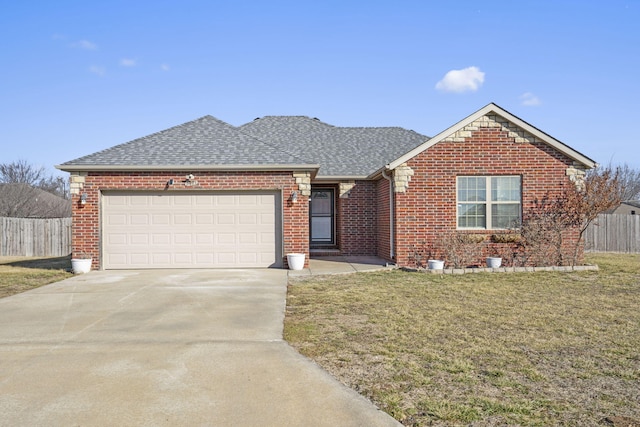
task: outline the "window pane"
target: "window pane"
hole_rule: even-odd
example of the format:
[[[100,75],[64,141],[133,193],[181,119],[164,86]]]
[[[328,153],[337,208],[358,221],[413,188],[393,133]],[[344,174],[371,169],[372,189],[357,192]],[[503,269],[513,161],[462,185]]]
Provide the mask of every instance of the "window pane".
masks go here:
[[[458,177],[458,202],[477,201],[486,201],[486,177]]]
[[[520,177],[491,177],[491,189],[492,193],[491,197],[492,201],[515,201],[520,202],[521,198],[520,193]]]
[[[486,228],[486,204],[458,204],[458,227],[463,228]]]
[[[491,206],[491,216],[492,228],[497,229],[504,229],[518,226],[520,219],[520,203],[510,204],[495,204]]]

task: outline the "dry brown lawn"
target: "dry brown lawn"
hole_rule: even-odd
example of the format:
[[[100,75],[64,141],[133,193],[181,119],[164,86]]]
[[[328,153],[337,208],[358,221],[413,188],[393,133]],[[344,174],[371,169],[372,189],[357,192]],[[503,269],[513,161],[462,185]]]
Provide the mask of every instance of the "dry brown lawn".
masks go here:
[[[617,426],[640,425],[640,255],[596,254],[588,256],[588,261],[600,265],[600,271],[449,275],[437,275],[396,271],[297,279],[290,282],[285,323],[285,338],[303,354],[313,359],[345,384],[369,398],[383,410],[408,426],[447,425],[498,426],[508,425],[539,426],[555,425],[578,426],[612,425]]]
[[[70,268],[70,256],[65,257],[47,258],[13,257],[0,257],[0,298],[6,297],[71,277]]]

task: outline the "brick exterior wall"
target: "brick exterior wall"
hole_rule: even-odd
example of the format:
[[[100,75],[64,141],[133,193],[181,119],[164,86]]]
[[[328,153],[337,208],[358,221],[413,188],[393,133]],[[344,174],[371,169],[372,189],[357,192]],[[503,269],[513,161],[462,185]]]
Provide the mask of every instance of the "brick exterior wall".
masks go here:
[[[391,253],[391,249],[390,228],[391,224],[390,219],[390,182],[384,178],[377,181],[376,192],[377,190],[377,207],[378,211],[377,222],[377,256],[390,261],[392,260]]]
[[[195,172],[198,185],[186,186],[178,184],[190,171],[171,171],[169,172],[91,172],[84,174],[81,186],[74,192],[72,208],[73,223],[72,228],[72,242],[74,255],[82,252],[91,255],[93,259],[92,268],[97,269],[101,268],[100,257],[101,238],[100,213],[100,191],[113,190],[154,191],[163,191],[169,179],[173,179],[177,183],[166,191],[178,190],[183,191],[219,190],[281,190],[283,195],[282,205],[283,227],[283,266],[287,267],[286,253],[306,253],[306,266],[308,266],[309,250],[308,213],[308,197],[299,194],[297,203],[291,203],[288,199],[292,191],[296,190],[300,191],[292,172]],[[87,195],[86,204],[82,205],[80,199],[82,192]]]
[[[406,266],[416,265],[414,258],[416,246],[429,247],[445,232],[456,229],[457,224],[456,187],[456,177],[460,175],[521,175],[523,211],[532,206],[534,199],[542,199],[548,191],[557,191],[571,182],[566,170],[574,165],[573,161],[546,144],[508,124],[496,123],[495,118],[485,116],[482,123],[474,123],[429,148],[406,163],[414,172],[406,191],[395,193],[396,260],[399,265]],[[505,245],[489,243],[482,257],[487,256],[489,252],[509,250]],[[572,230],[563,237],[566,246],[575,244],[578,233]],[[487,230],[478,233],[489,236],[495,232]],[[385,202],[379,193],[379,206]],[[485,262],[483,258],[478,260],[479,266]]]
[[[378,236],[377,225],[377,215],[376,182],[370,181],[356,181],[354,186],[344,196],[337,199],[337,208],[338,214],[337,229],[338,246],[342,255],[375,255],[377,251]]]

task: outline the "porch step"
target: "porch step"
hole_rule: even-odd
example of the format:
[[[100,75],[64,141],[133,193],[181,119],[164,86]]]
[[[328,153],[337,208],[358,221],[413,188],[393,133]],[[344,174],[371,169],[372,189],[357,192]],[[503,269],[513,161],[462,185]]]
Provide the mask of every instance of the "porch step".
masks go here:
[[[336,256],[341,256],[341,251],[338,249],[310,249],[309,253],[311,258],[312,257],[317,257]]]

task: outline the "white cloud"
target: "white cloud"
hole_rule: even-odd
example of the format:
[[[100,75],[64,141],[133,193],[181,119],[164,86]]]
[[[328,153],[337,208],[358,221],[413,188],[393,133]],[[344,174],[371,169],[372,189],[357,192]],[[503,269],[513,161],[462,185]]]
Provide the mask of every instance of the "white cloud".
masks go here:
[[[106,70],[105,68],[100,66],[93,65],[89,67],[89,70],[90,72],[99,76],[102,77],[106,74]]]
[[[126,67],[133,67],[137,65],[137,61],[135,59],[127,58],[122,58],[120,61],[120,65]]]
[[[530,92],[526,92],[519,97],[523,106],[536,106],[541,105],[541,101],[537,96]]]
[[[165,71],[169,71],[170,69],[169,65],[163,63],[163,65],[162,63],[160,67],[161,69],[161,70]]]
[[[71,44],[71,46],[77,48],[85,50],[96,50],[98,46],[94,43],[87,40],[81,40]]]
[[[435,85],[436,89],[446,92],[452,92],[461,93],[470,91],[474,92],[478,90],[483,83],[485,74],[478,67],[472,66],[467,68],[459,70],[452,70],[446,73],[442,80],[441,80]]]

